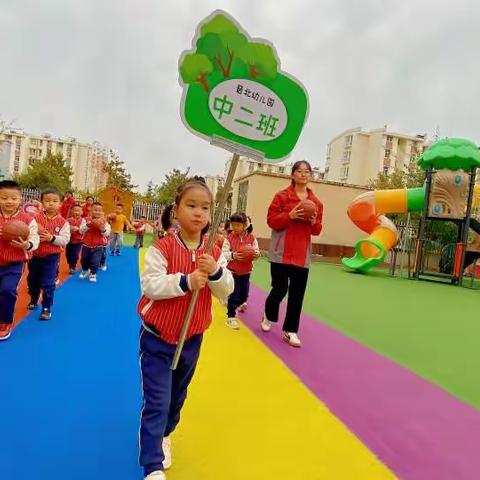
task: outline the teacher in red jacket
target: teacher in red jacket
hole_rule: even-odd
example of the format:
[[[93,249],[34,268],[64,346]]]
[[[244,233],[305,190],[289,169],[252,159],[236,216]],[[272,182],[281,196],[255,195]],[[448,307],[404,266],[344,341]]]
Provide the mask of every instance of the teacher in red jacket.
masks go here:
[[[273,323],[278,321],[280,304],[288,292],[288,300],[285,320],[283,326],[283,338],[290,346],[301,347],[301,342],[298,336],[299,325],[305,291],[307,283],[312,250],[311,243],[311,236],[320,234],[322,229],[323,205],[308,186],[313,171],[308,161],[298,161],[293,165],[291,176],[292,180],[290,186],[276,194],[272,201],[268,210],[267,223],[272,228],[272,232],[268,257],[270,262],[271,270],[271,284],[272,288],[266,300],[265,311],[261,324],[261,329],[265,332],[270,332]],[[304,220],[301,202],[305,200],[311,200],[316,205],[316,212],[310,220]]]

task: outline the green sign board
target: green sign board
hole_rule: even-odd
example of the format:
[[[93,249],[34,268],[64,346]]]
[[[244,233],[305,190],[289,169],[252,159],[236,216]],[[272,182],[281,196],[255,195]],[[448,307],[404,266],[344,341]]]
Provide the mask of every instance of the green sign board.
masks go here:
[[[241,145],[258,152],[266,159],[280,161],[289,155],[298,140],[308,113],[308,99],[305,89],[294,77],[282,71],[273,45],[264,40],[251,38],[232,17],[222,11],[217,10],[199,24],[193,42],[193,49],[182,54],[179,64],[180,80],[183,90],[181,113],[183,122],[194,133],[210,141],[220,138],[234,145]]]

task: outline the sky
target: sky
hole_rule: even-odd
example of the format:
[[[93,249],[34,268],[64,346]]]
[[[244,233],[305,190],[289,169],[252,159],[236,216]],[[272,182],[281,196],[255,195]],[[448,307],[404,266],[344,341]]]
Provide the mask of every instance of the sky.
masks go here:
[[[475,0],[438,1],[434,0],[283,0],[195,0],[0,0],[0,115],[28,132],[72,136],[84,142],[100,141],[118,152],[141,191],[149,180],[161,184],[165,174],[173,168],[189,168],[196,174],[222,174],[229,154],[190,133],[180,120],[181,88],[178,79],[178,60],[182,52],[189,49],[197,24],[215,9],[222,9],[234,16],[250,36],[268,39],[275,45],[283,70],[295,75],[307,89],[309,97],[309,115],[302,134],[288,161],[307,159],[315,166],[324,167],[327,142],[344,130],[352,127],[379,128],[384,126],[403,133],[466,137],[480,143],[480,64],[478,57],[480,42],[480,3]]]

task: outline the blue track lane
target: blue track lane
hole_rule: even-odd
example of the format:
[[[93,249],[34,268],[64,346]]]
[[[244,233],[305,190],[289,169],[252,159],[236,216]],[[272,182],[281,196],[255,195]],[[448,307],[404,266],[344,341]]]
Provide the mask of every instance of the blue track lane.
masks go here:
[[[20,324],[9,340],[0,345],[1,382],[0,387],[0,480],[7,480],[101,480],[136,480],[142,478],[137,462],[137,436],[141,396],[138,363],[138,337],[139,321],[135,311],[140,292],[137,251],[125,247],[121,257],[108,258],[109,268],[107,272],[99,272],[97,285],[74,276],[57,290],[52,320],[48,322],[37,321],[39,311],[35,311]]]

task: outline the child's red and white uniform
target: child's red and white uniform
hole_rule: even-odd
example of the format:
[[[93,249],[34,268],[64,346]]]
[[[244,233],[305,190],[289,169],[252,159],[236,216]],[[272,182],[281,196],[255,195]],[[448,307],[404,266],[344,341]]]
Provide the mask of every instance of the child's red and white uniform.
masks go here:
[[[198,268],[199,257],[203,254],[206,246],[205,236],[196,251],[188,249],[176,232],[156,242],[148,251],[145,257],[145,268],[141,281],[143,294],[138,306],[138,311],[145,325],[152,326],[161,339],[170,344],[174,344],[178,342],[184,316],[192,294],[188,281],[188,275]],[[211,254],[217,262],[218,268],[217,273],[209,277],[208,287],[200,290],[190,326],[187,335],[187,339],[194,335],[203,333],[210,325],[212,320],[212,308],[211,293],[219,298],[226,298],[233,290],[233,277],[227,268],[227,261],[218,247],[214,246]]]
[[[27,251],[21,248],[15,247],[11,243],[0,238],[0,340],[6,340],[10,335],[13,325],[15,307],[18,295],[17,290],[24,269],[24,265],[32,256],[32,252],[39,247],[39,239],[37,229],[37,224],[33,216],[23,211],[19,210],[10,216],[0,215],[0,226],[4,226],[11,221],[18,221],[26,224],[29,230],[29,234],[27,239],[30,244]]]
[[[256,256],[260,256],[258,241],[252,233],[244,233],[240,235],[234,234],[232,231],[225,239],[222,250],[228,262],[228,269],[238,275],[244,275],[252,272],[253,266],[253,261],[239,261],[234,259],[234,254],[245,246],[250,246],[254,249]]]

